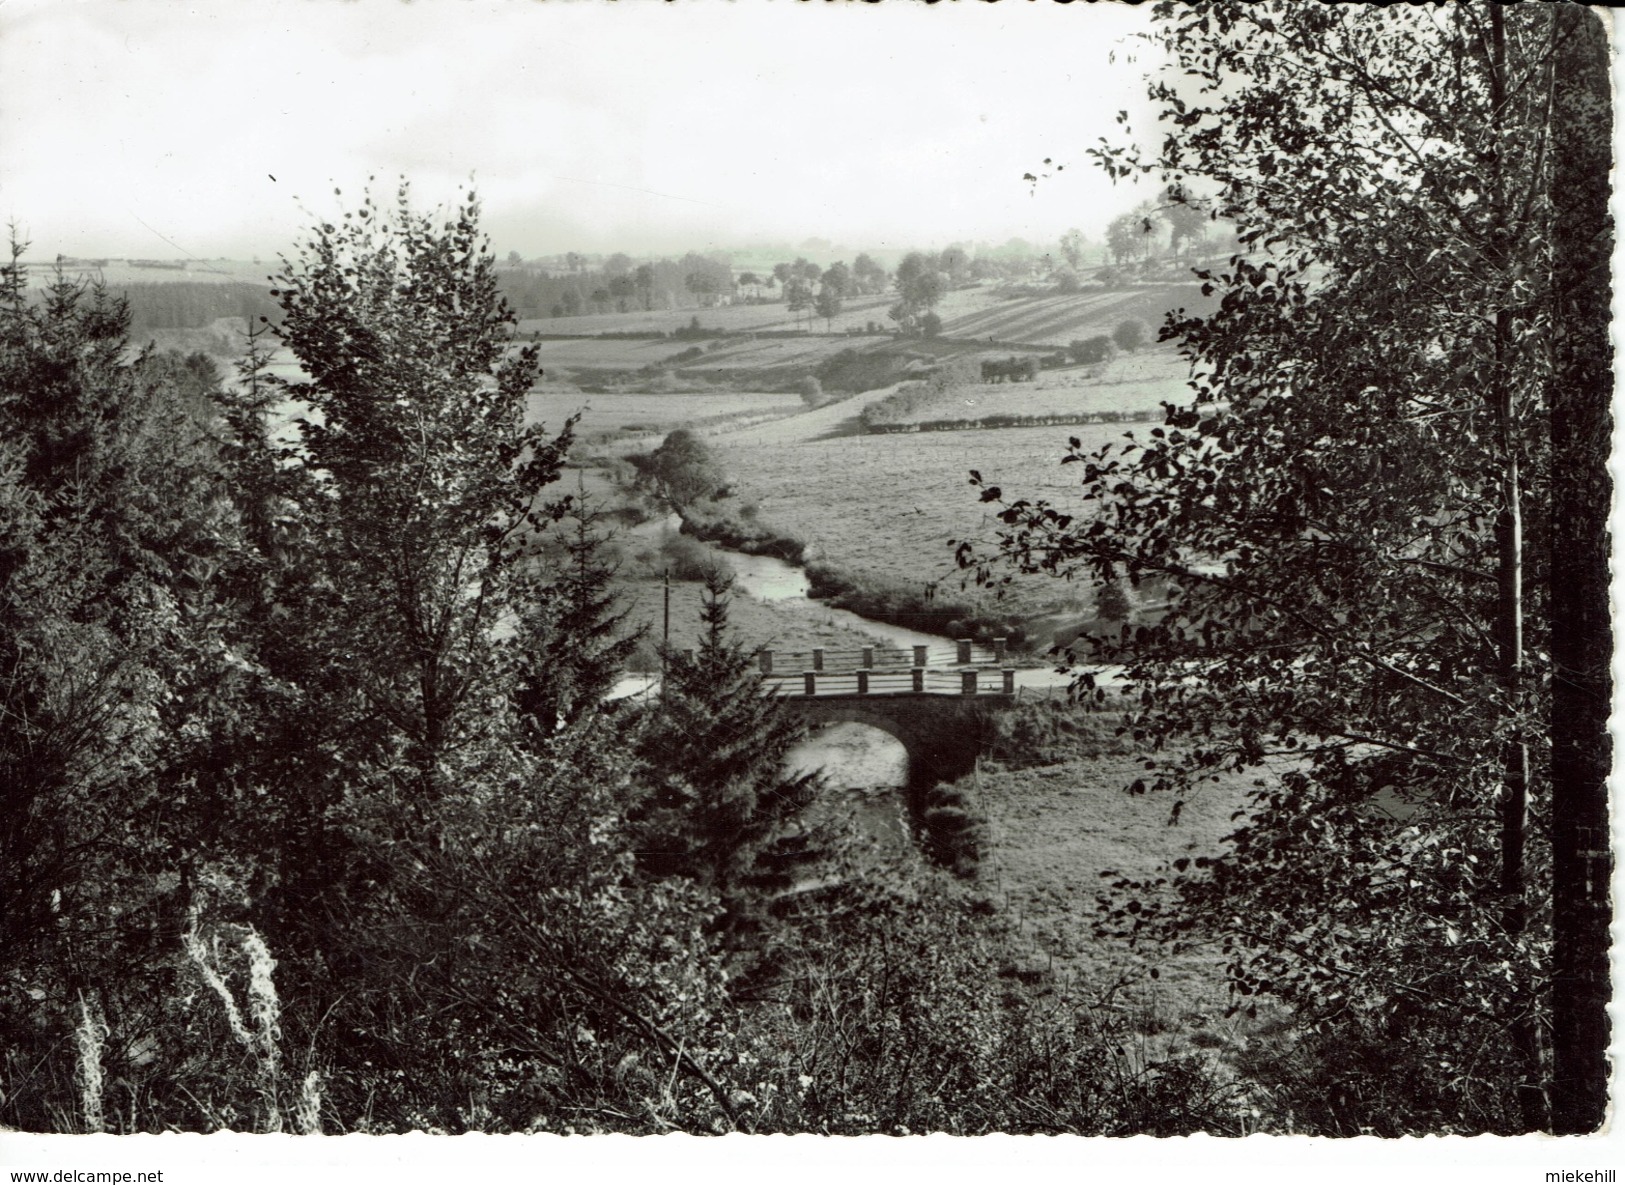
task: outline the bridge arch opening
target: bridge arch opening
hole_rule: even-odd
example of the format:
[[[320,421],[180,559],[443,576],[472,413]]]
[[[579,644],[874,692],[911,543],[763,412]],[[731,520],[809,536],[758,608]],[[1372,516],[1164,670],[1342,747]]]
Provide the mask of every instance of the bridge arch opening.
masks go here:
[[[818,726],[786,756],[786,769],[790,773],[821,772],[831,786],[843,788],[904,787],[909,779],[909,752],[893,728],[871,721],[837,721]]]
[[[910,755],[893,728],[879,722],[844,720],[819,725],[786,756],[785,771],[796,774],[817,771],[825,777],[828,810],[848,810],[866,833],[888,844],[906,840],[905,791],[911,776]]]

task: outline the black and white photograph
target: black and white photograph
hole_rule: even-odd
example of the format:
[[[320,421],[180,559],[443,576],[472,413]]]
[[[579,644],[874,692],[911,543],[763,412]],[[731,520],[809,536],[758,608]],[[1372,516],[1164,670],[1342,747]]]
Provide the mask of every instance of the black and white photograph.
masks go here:
[[[1057,3],[1052,0],[264,0],[5,0],[0,11],[0,753],[0,1161],[12,1181],[169,1182],[468,1178],[1133,1179],[1578,1181],[1613,1181],[1611,716],[1616,56],[1611,11],[1581,4]]]

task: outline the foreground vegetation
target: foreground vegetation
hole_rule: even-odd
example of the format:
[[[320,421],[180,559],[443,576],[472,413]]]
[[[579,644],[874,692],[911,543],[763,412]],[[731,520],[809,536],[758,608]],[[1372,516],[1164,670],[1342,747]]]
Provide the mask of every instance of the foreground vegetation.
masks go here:
[[[257,346],[232,387],[201,356],[128,355],[119,302],[64,278],[34,301],[15,255],[0,292],[0,529],[4,530],[0,689],[0,938],[0,1122],[27,1130],[562,1131],[1178,1131],[1232,1129],[1234,1102],[1193,1060],[1132,1064],[1119,1054],[1119,1018],[1087,1007],[1047,1008],[998,971],[1008,928],[914,856],[879,872],[849,827],[805,815],[815,783],[780,772],[797,732],[757,690],[749,658],[732,645],[726,591],[714,582],[694,656],[671,655],[659,705],[606,705],[604,695],[638,642],[610,591],[613,561],[592,512],[557,489],[572,430],[527,419],[534,357],[512,353],[471,204],[442,230],[411,213],[404,196],[317,231],[279,281],[282,337],[310,380],[289,385],[266,374]],[[311,408],[290,425],[294,448],[272,442],[273,408]]]
[[[1292,763],[1257,788],[1223,858],[1175,860],[1165,873],[1113,877],[1098,932],[1131,941],[1221,944],[1237,1008],[1250,1017],[1280,1000],[1292,1007],[1299,1065],[1276,1095],[1289,1113],[1333,1131],[1596,1129],[1606,1102],[1606,895],[1581,849],[1605,812],[1607,676],[1580,657],[1588,643],[1606,649],[1601,517],[1570,527],[1583,501],[1564,484],[1597,492],[1607,456],[1606,267],[1611,240],[1601,182],[1582,182],[1566,160],[1606,172],[1607,145],[1556,110],[1595,111],[1606,99],[1603,32],[1591,13],[1459,7],[1433,15],[1310,7],[1193,8],[1162,4],[1158,38],[1187,85],[1152,87],[1169,134],[1148,160],[1126,145],[1097,154],[1114,177],[1149,172],[1171,187],[1201,185],[1248,250],[1199,276],[1223,301],[1213,317],[1170,316],[1164,330],[1191,362],[1194,398],[1148,435],[1106,446],[1074,438],[1065,458],[1081,485],[1076,501],[976,481],[1005,528],[993,557],[961,556],[985,580],[1007,571],[1166,581],[1174,593],[1160,620],[1101,642],[1100,659],[1122,662],[1137,698],[1126,727],[1150,756],[1142,783],[1186,806],[1228,779]],[[1425,63],[1456,62],[1448,83]]]

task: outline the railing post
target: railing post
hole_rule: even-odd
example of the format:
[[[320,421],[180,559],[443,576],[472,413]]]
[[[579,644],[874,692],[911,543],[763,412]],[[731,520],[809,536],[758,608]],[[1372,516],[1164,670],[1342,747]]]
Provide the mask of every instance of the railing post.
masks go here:
[[[1011,668],[1006,668],[1002,670],[1002,690],[1004,694],[1011,695],[1015,693],[1015,670]]]
[[[773,671],[773,651],[770,649],[761,649],[758,654],[760,669],[763,674],[771,674]]]
[[[857,693],[861,696],[869,694],[869,672],[865,670],[859,670],[857,673]]]
[[[813,666],[813,671],[824,671],[824,648],[814,648],[812,652]]]
[[[924,693],[924,667],[918,665],[912,668],[912,690],[916,693]]]
[[[913,648],[913,664],[915,668],[924,668],[927,663],[927,647],[922,645],[915,645]]]
[[[969,696],[977,695],[978,672],[972,670],[961,672],[962,678],[962,694]]]
[[[871,670],[874,666],[874,648],[871,646],[862,648],[862,652],[861,667]]]
[[[967,639],[961,639],[956,641],[957,651],[957,663],[961,665],[968,665],[972,662],[971,649],[971,641]]]
[[[1001,665],[1005,662],[1007,654],[1007,639],[1003,637],[998,637],[993,640],[995,652],[996,662]]]
[[[807,697],[816,695],[816,674],[810,670],[804,673],[804,693]]]

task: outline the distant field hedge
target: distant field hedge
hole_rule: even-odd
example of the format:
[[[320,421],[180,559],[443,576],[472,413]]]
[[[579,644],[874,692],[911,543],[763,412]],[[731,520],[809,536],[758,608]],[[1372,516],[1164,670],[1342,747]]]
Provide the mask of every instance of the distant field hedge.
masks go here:
[[[863,422],[864,430],[872,434],[886,434],[937,431],[1061,426],[1100,423],[1160,422],[1164,414],[1160,408],[1133,411],[1110,410],[1112,411],[1026,415],[1002,413],[977,418],[943,419],[898,423]]]

